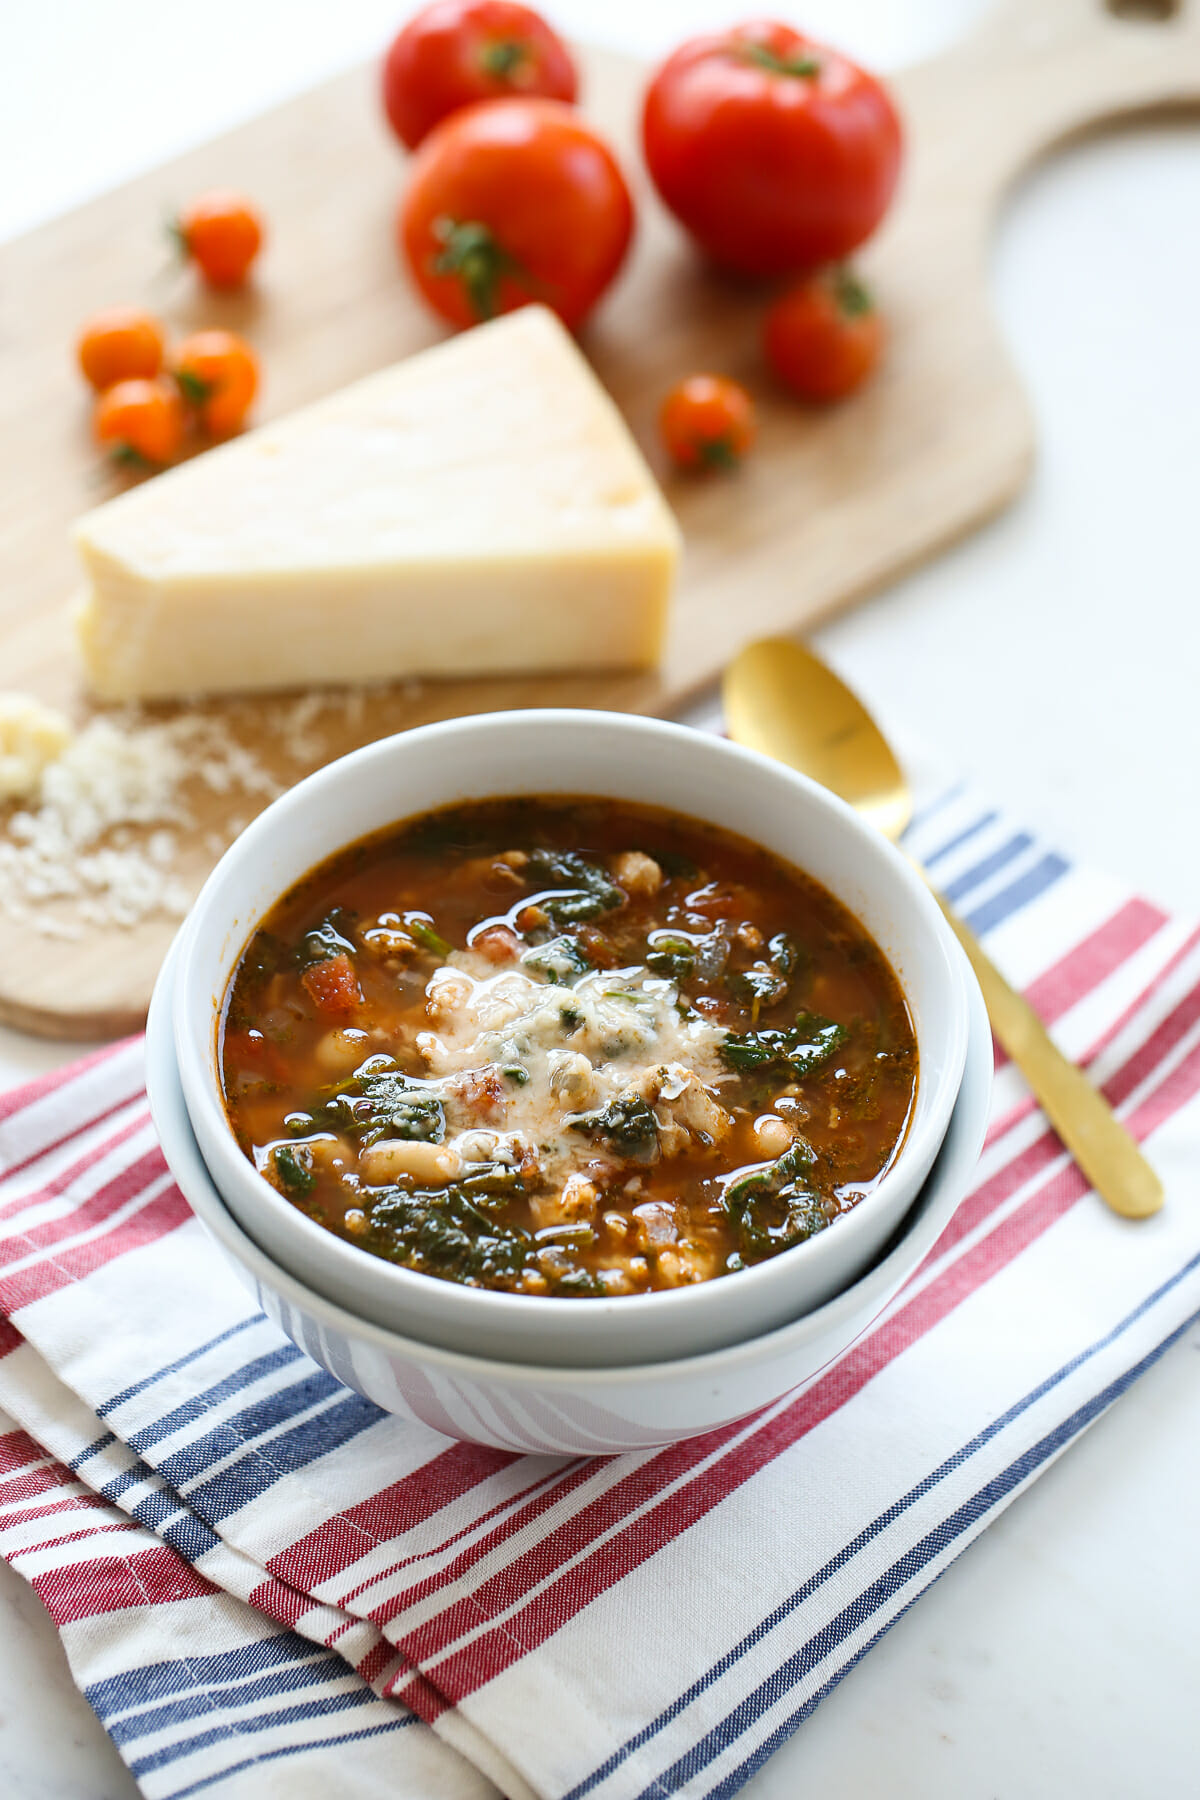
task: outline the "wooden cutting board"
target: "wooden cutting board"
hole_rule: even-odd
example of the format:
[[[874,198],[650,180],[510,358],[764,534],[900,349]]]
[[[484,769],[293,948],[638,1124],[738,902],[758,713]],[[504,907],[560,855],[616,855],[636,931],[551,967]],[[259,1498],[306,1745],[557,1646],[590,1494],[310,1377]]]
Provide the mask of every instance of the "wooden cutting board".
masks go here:
[[[1025,480],[1033,449],[1030,415],[989,311],[985,263],[996,207],[1017,172],[1056,144],[1109,118],[1200,101],[1200,4],[1127,0],[1137,19],[1114,18],[1099,0],[1004,0],[968,40],[894,82],[909,141],[902,195],[884,230],[860,260],[891,323],[891,349],[883,374],[860,397],[824,415],[772,394],[757,351],[763,296],[705,271],[647,189],[634,143],[643,70],[612,55],[586,54],[586,112],[612,136],[638,186],[640,232],[631,265],[581,340],[663,480],[687,543],[670,656],[659,675],[411,685],[324,707],[302,734],[284,703],[214,703],[204,709],[219,730],[245,744],[285,783],[361,742],[429,719],[495,708],[562,703],[669,712],[711,679],[748,638],[803,626],[895,576],[1004,506]],[[266,376],[260,419],[275,416],[436,340],[441,329],[415,299],[397,265],[391,227],[404,161],[381,124],[373,65],[343,76],[0,250],[0,688],[26,688],[86,719],[67,619],[77,575],[66,534],[71,519],[121,485],[99,466],[70,349],[81,317],[108,303],[155,305],[176,333],[213,323],[243,330],[259,348]],[[52,1036],[107,1035],[137,1028],[176,920],[155,916],[132,928],[88,928],[74,941],[55,941],[9,919],[0,922],[0,1020]],[[184,275],[163,287],[160,221],[173,204],[218,184],[252,192],[270,220],[271,240],[254,292],[214,298]],[[746,380],[761,402],[760,446],[733,479],[685,480],[665,469],[654,429],[662,391],[686,371],[712,368]],[[179,876],[194,892],[229,834],[263,799],[189,792],[193,821],[179,833]]]

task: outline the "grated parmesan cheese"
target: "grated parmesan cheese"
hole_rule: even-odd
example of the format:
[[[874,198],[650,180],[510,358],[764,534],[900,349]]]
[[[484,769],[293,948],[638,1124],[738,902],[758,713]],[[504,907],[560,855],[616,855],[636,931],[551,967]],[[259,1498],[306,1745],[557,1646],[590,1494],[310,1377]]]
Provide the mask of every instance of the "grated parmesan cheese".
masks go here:
[[[96,716],[73,737],[66,720],[28,695],[0,695],[0,912],[47,937],[79,939],[94,928],[135,926],[155,914],[181,917],[190,905],[194,890],[179,877],[179,862],[186,849],[194,875],[197,847],[214,862],[263,803],[331,755],[331,738],[362,733],[371,686],[226,706],[218,716],[198,711],[162,719],[133,707]],[[217,830],[194,817],[188,789],[250,803],[229,806]],[[280,780],[237,735],[238,722],[269,746],[274,766],[287,772]],[[413,682],[403,692],[411,700],[420,688]]]
[[[26,807],[11,814],[0,837],[0,910],[47,936],[79,938],[87,926],[133,926],[154,913],[183,916],[192,896],[173,872],[179,832],[193,823],[183,792],[189,779],[214,793],[274,797],[282,788],[252,754],[215,721],[198,715],[148,722],[131,714],[96,717],[39,770]],[[49,902],[70,902],[70,917],[46,910]]]

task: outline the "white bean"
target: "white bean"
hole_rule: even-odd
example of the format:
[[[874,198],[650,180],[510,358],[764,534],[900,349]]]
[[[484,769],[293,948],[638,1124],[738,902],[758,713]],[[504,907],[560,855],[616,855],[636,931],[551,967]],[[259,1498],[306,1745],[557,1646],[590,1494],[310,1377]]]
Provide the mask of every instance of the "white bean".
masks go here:
[[[311,1158],[314,1168],[327,1171],[343,1168],[353,1161],[353,1154],[343,1139],[331,1134],[307,1140]]]
[[[648,896],[657,892],[663,884],[664,876],[659,864],[643,852],[634,850],[620,853],[612,859],[613,874],[618,884],[629,894],[636,897]]]
[[[318,1042],[314,1054],[319,1067],[326,1073],[337,1074],[348,1073],[362,1061],[368,1052],[371,1039],[366,1031],[352,1027],[339,1027],[326,1033]]]
[[[462,1159],[453,1147],[416,1140],[383,1140],[360,1153],[359,1164],[365,1182],[371,1186],[384,1185],[406,1175],[418,1181],[442,1183],[452,1180],[461,1172]]]
[[[706,1253],[693,1244],[685,1243],[659,1250],[655,1258],[655,1270],[659,1279],[664,1285],[673,1287],[691,1284],[708,1278],[714,1271],[714,1258],[711,1253]]]
[[[775,1158],[784,1154],[791,1145],[793,1134],[786,1122],[775,1114],[765,1114],[756,1120],[753,1128],[756,1144],[764,1156]]]

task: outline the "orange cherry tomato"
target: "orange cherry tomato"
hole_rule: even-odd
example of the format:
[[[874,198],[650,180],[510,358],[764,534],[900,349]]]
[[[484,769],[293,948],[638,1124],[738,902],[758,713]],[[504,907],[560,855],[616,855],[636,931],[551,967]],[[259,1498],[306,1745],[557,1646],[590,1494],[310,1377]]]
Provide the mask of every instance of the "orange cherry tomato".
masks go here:
[[[186,208],[171,229],[185,257],[194,261],[207,284],[218,289],[236,288],[243,282],[261,246],[263,235],[261,218],[251,203],[243,195],[226,191],[211,191],[200,196]]]
[[[729,378],[710,374],[695,374],[678,383],[666,396],[660,414],[660,428],[666,448],[681,468],[729,468],[737,465],[754,440],[756,430],[753,400],[745,388]]]
[[[192,334],[177,347],[172,359],[172,371],[184,398],[194,410],[202,429],[211,437],[226,438],[241,429],[259,386],[258,362],[249,345],[237,335],[226,330],[214,329]]]
[[[848,268],[838,267],[822,271],[791,289],[772,305],[765,320],[764,347],[768,362],[779,379],[802,399],[823,403],[834,401],[859,388],[878,363],[884,340],[884,327],[868,290]]]
[[[159,321],[146,311],[133,307],[114,307],[97,314],[85,323],[77,343],[78,360],[85,379],[100,392],[126,379],[151,379],[159,373],[164,355],[164,333]]]
[[[179,449],[183,438],[184,412],[179,392],[174,383],[162,376],[152,379],[131,379],[118,382],[98,398],[93,417],[93,431],[98,442],[110,447],[119,461],[156,465],[168,463]]]
[[[566,45],[539,14],[514,0],[433,0],[405,24],[388,51],[383,68],[383,98],[388,120],[399,139],[412,150],[446,115],[476,101],[510,95],[553,97],[571,103],[577,95],[577,73]]]
[[[461,328],[538,300],[555,311],[570,328],[579,324],[614,278],[626,254],[633,229],[633,203],[623,175],[609,147],[573,108],[558,100],[508,98],[482,102],[446,117],[427,137],[413,158],[397,221],[398,242],[416,284],[432,308]]]

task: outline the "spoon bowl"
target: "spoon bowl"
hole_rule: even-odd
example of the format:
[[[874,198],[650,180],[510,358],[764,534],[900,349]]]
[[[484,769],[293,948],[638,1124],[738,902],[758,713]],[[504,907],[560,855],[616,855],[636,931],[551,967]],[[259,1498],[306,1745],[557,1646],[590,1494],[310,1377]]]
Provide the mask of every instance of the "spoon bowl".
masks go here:
[[[913,808],[907,781],[889,744],[863,705],[837,675],[808,649],[790,640],[769,639],[750,644],[729,667],[723,697],[729,733],[737,742],[804,772],[854,807],[894,841],[898,841],[910,821]]]

